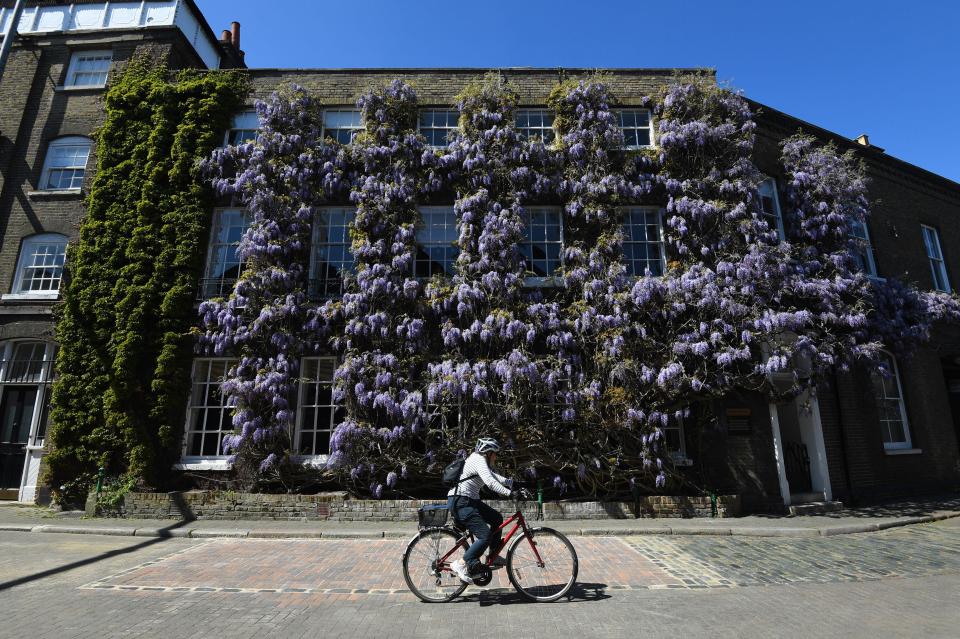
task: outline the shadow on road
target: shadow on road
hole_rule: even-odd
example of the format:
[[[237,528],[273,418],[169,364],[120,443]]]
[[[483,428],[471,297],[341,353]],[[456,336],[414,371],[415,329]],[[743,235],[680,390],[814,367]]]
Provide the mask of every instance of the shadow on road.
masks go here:
[[[477,591],[458,598],[452,603],[477,603],[482,606],[524,604],[536,603],[527,599],[512,589],[504,588],[497,588],[492,590]],[[556,604],[578,602],[600,601],[611,597],[606,591],[608,584],[598,583],[576,583],[568,594],[559,600]]]
[[[160,543],[172,538],[171,531],[191,522],[187,520],[182,520],[158,530],[158,536],[146,540],[141,543],[131,546],[106,552],[84,559],[5,582],[0,583],[0,591],[8,589],[53,575],[61,573],[119,556],[132,553],[144,548]]]

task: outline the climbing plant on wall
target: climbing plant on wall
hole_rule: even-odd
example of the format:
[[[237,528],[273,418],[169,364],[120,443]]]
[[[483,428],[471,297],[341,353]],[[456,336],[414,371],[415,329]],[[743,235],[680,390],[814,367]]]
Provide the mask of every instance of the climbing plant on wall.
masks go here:
[[[858,359],[871,362],[883,343],[908,351],[927,336],[935,319],[959,319],[957,297],[924,293],[904,283],[873,284],[854,267],[852,228],[869,214],[863,168],[850,156],[801,136],[783,142],[785,238],[759,205],[762,176],[753,162],[755,121],[745,99],[702,78],[674,82],[636,105],[654,113],[656,148],[625,151],[616,112],[617,98],[602,77],[559,83],[548,100],[556,116],[556,140],[524,139],[513,123],[518,98],[507,82],[495,75],[470,84],[457,101],[461,121],[457,138],[441,149],[427,147],[416,129],[417,98],[413,88],[397,80],[361,96],[364,130],[348,145],[318,140],[315,108],[304,92],[276,96],[260,107],[262,127],[258,140],[213,156],[213,166],[241,166],[235,178],[222,170],[217,187],[224,193],[242,194],[255,219],[240,248],[249,265],[230,300],[204,306],[204,320],[215,350],[244,357],[224,385],[237,409],[228,449],[241,450],[246,442],[280,442],[256,449],[265,470],[285,451],[298,354],[325,352],[340,355],[333,396],[346,413],[334,434],[328,470],[354,490],[380,497],[436,475],[440,466],[483,434],[504,438],[514,470],[584,494],[620,494],[631,488],[660,489],[671,477],[664,435],[696,405],[744,388],[783,398],[814,390],[830,371]],[[302,297],[306,227],[313,206],[348,200],[357,207],[350,227],[355,267],[342,298],[321,302]],[[459,255],[450,274],[425,280],[414,277],[420,205],[454,202]],[[545,287],[532,286],[522,252],[529,208],[539,205],[561,207],[564,232],[562,263]],[[666,257],[659,272],[627,272],[623,252],[623,207],[646,206],[662,210]]]
[[[47,480],[59,500],[75,503],[83,498],[101,465],[110,476],[127,476],[152,486],[162,486],[179,454],[185,404],[190,386],[190,366],[195,340],[190,329],[197,322],[194,308],[213,202],[212,192],[200,172],[199,162],[216,148],[247,95],[247,77],[241,72],[170,72],[162,63],[137,57],[110,83],[105,100],[106,121],[96,135],[97,165],[78,242],[70,246],[65,272],[64,303],[57,316],[58,355],[52,397],[51,454],[46,458]]]

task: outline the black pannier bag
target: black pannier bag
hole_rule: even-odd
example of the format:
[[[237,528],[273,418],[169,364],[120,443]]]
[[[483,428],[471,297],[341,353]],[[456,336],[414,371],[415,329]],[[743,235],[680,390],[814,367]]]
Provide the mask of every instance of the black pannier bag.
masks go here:
[[[420,529],[444,526],[447,522],[449,511],[446,504],[434,504],[421,506],[418,510],[418,524]]]

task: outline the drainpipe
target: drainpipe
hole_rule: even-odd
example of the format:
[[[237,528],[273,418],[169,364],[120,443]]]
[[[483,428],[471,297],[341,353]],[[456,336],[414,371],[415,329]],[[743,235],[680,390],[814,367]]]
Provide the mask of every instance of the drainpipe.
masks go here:
[[[9,29],[0,48],[0,79],[5,69],[7,60],[14,41],[16,37],[23,9],[23,4],[22,0],[17,0],[13,11]]]

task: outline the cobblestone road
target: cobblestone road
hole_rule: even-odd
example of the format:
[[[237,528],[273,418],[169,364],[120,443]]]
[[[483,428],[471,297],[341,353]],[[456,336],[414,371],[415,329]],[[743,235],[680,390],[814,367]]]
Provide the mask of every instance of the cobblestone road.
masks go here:
[[[423,637],[436,636],[551,637],[723,636],[738,637],[957,637],[960,619],[960,519],[875,533],[826,538],[637,537],[573,539],[581,559],[581,584],[572,600],[551,604],[525,604],[496,580],[488,590],[471,589],[454,604],[432,606],[420,603],[404,590],[398,562],[403,543],[396,540],[206,540],[117,538],[83,535],[0,533],[0,577],[4,614],[0,637],[248,637]]]

